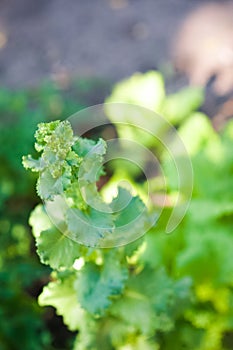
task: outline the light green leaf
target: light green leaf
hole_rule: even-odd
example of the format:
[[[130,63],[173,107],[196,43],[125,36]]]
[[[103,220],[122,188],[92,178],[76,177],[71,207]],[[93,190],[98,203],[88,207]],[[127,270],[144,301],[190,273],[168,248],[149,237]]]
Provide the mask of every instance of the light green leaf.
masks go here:
[[[63,186],[62,177],[56,178],[53,177],[49,171],[50,170],[44,170],[46,171],[42,172],[38,180],[37,185],[37,192],[40,197],[44,200],[51,200],[57,195],[62,194],[64,190]]]
[[[79,174],[78,172],[80,186],[84,186],[88,183],[94,183],[98,180],[102,170],[103,156],[106,152],[106,144],[101,138],[97,143],[91,142],[84,141],[80,138],[76,144],[75,151],[83,157],[83,159],[80,165]]]
[[[186,118],[194,111],[198,109],[202,104],[204,100],[204,92],[202,88],[194,87],[187,87],[174,94],[169,95],[166,97],[162,111],[162,115],[164,115],[171,123],[176,124],[182,122]]]
[[[55,282],[51,282],[43,288],[43,292],[40,295],[38,301],[39,301],[39,305],[44,306],[52,306],[56,308],[57,314],[62,316],[64,322],[70,330],[74,331],[79,329],[82,324],[84,315],[85,315],[85,311],[79,305],[77,300],[77,296],[73,286],[75,280],[73,276],[67,278],[62,280],[58,280]]]
[[[31,155],[27,155],[29,156],[23,156],[22,160],[23,166],[26,168],[24,169],[29,169],[34,172],[38,172],[43,170],[45,166],[45,164],[42,158],[37,159],[33,159]]]
[[[47,152],[51,152],[55,154],[57,159],[65,159],[66,155],[70,151],[74,141],[73,135],[73,131],[69,122],[67,121],[55,121],[48,123],[40,123],[36,132],[35,137],[37,141],[36,146],[36,150],[39,152],[43,150],[47,153]]]
[[[158,350],[160,349],[159,344],[155,343],[153,340],[145,338],[146,337],[140,336],[136,336],[129,342],[127,342],[123,345],[118,348],[118,350]]]
[[[106,101],[106,108],[107,116],[112,120],[117,121],[117,116],[112,115],[111,107],[111,103],[124,103],[135,104],[152,110],[158,112],[165,96],[164,83],[162,75],[158,72],[154,71],[150,71],[144,74],[140,73],[136,73],[131,77],[115,85],[111,95]]]
[[[190,155],[194,155],[196,154],[210,143],[216,142],[218,139],[218,135],[214,130],[208,117],[202,113],[198,112],[191,115],[182,125],[179,129],[179,134],[181,138],[184,143],[187,150]]]
[[[50,265],[53,269],[66,268],[72,267],[73,263],[74,263],[75,259],[79,258],[82,253],[83,247],[79,247],[81,246],[60,232],[56,227],[53,227],[48,230],[44,231],[43,230],[40,234],[36,239],[37,251],[40,257],[41,262],[45,264]]]
[[[35,207],[35,208],[32,212],[29,219],[29,223],[32,227],[32,231],[35,237],[38,237],[42,231],[44,231],[50,229],[53,225],[48,216],[44,207],[40,204]]]

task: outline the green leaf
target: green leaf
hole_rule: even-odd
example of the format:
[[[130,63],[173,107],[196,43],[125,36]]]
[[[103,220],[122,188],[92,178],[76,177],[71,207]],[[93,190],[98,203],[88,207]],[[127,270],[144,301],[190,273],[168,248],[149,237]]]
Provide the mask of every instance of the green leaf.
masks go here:
[[[79,180],[80,186],[84,185],[87,183],[93,183],[97,181],[101,172],[103,160],[103,156],[106,152],[106,144],[101,138],[97,143],[92,146],[92,148],[88,149],[88,153],[86,153],[87,149],[83,150],[82,154],[83,160],[81,163],[79,171]],[[80,138],[78,141],[80,144],[79,143],[79,148],[76,148],[76,151],[79,155],[79,149],[82,148],[83,142]],[[85,141],[85,145],[86,147],[86,143]]]
[[[194,87],[187,87],[174,94],[169,95],[166,97],[162,111],[162,115],[164,115],[171,123],[176,124],[182,122],[186,118],[194,111],[198,109],[202,104],[204,100],[204,92],[202,88]]]
[[[88,314],[86,313],[84,317],[82,317],[82,323],[79,328],[79,331],[73,346],[73,350],[97,350],[101,347],[102,350],[108,350],[110,346],[106,347],[105,347],[101,338],[101,332],[102,331],[98,332],[98,322],[92,317]]]
[[[33,159],[31,155],[27,155],[29,156],[23,156],[23,158],[22,162],[25,169],[29,169],[34,172],[38,172],[43,170],[45,165],[44,160],[40,158],[36,160],[37,159]]]
[[[40,306],[52,306],[56,308],[57,314],[62,316],[64,322],[68,327],[72,331],[78,330],[82,323],[85,312],[78,303],[76,293],[74,289],[74,284],[75,278],[72,276],[62,280],[58,280],[55,282],[51,282],[43,288],[43,292],[40,295],[38,301]]]
[[[155,341],[154,337],[149,337],[139,334],[138,335],[138,331],[134,331],[134,327],[130,324],[125,323],[118,318],[109,319],[108,338],[110,334],[112,344],[116,349],[139,350],[143,349],[144,350],[159,350],[159,344]],[[142,314],[138,315],[140,320],[142,319],[145,320],[143,316],[144,312],[139,308],[142,312]],[[134,320],[135,323],[136,314]],[[108,347],[106,350],[110,349]],[[147,323],[147,319],[145,322]]]
[[[137,196],[133,196],[125,189],[119,186],[118,190],[118,194],[116,198],[114,198],[111,204],[111,207],[116,216],[116,222],[115,220],[116,227],[122,228],[121,227],[130,223],[137,220],[137,218],[141,215],[143,218],[146,213],[147,215],[147,209],[145,205],[141,199]]]
[[[45,123],[39,125],[36,137],[41,150],[43,152],[39,162],[42,158],[45,165],[39,176],[37,184],[37,191],[39,196],[46,201],[53,201],[57,195],[62,195],[68,207],[65,217],[65,225],[68,229],[68,233],[69,237],[80,243],[90,246],[102,246],[106,247],[120,245],[126,242],[132,241],[145,233],[154,222],[154,217],[148,214],[147,209],[138,196],[132,197],[130,193],[122,189],[119,190],[118,196],[110,205],[103,200],[97,189],[96,183],[103,171],[103,157],[106,152],[106,143],[101,139],[96,142],[91,140],[74,137],[71,126],[68,122],[55,123],[50,124],[50,126]],[[117,209],[118,203],[124,197],[131,198],[130,203],[122,210]]]
[[[111,314],[116,317],[121,319],[121,322],[125,322],[133,328],[133,332],[143,334],[149,336],[153,334],[157,325],[158,327],[158,320],[149,300],[142,295],[137,295],[137,293],[129,292],[126,291],[125,295],[113,304],[110,310]]]
[[[91,139],[83,138],[81,138],[81,137],[77,139],[72,147],[72,148],[75,152],[77,154],[81,157],[84,158],[87,156],[95,154],[95,155],[99,155],[101,156],[105,154],[106,150],[106,144],[104,140],[103,139],[99,139],[97,142]]]
[[[207,226],[205,222],[196,226],[193,221],[187,228],[186,235],[186,244],[185,249],[179,253],[177,257],[176,268],[177,273],[181,276],[189,275],[194,279],[195,283],[205,283],[210,282],[216,285],[231,285],[233,273],[233,265],[232,258],[233,246],[231,226],[223,225],[217,222],[208,222]]]
[[[53,225],[46,212],[45,207],[40,204],[35,207],[35,208],[31,213],[29,220],[29,223],[32,227],[32,231],[35,237],[38,237],[42,231],[44,231],[50,229]]]
[[[63,193],[63,184],[62,179],[61,177],[57,178],[54,178],[48,170],[45,170],[40,176],[37,183],[37,192],[41,199],[46,200],[52,200],[55,196]]]
[[[184,143],[187,150],[190,155],[195,155],[210,143],[212,144],[218,141],[218,135],[214,130],[208,117],[202,113],[198,112],[192,114],[182,125],[179,129],[179,134],[181,138]]]
[[[140,349],[147,350],[159,350],[159,344],[155,343],[152,339],[148,339],[142,336],[135,336],[132,340],[128,342],[126,341],[125,345],[119,347],[119,350],[126,350],[124,349],[131,350],[142,350]]]
[[[115,219],[115,224],[116,228],[113,234],[109,239],[115,240],[115,244],[120,245],[125,242],[131,242],[145,234],[151,226],[155,225],[157,215],[149,212],[147,208],[139,196],[133,196],[125,189],[119,186],[118,190],[118,194],[116,198],[114,198],[111,204],[111,207],[114,213]]]
[[[176,304],[179,300],[179,307],[181,311],[186,306],[189,296],[190,280],[186,280],[175,282],[168,277],[163,269],[155,270],[149,268],[145,268],[138,274],[130,277],[126,285],[123,297],[115,301],[115,302],[110,309],[110,313],[117,317],[119,317],[125,322],[135,327],[135,331],[139,331],[141,334],[150,335],[157,330],[163,330],[163,331],[172,329],[175,315],[177,315]],[[183,289],[179,288],[179,283],[183,283]]]
[[[150,71],[144,74],[140,73],[136,73],[131,77],[115,85],[111,95],[106,101],[106,108],[107,116],[111,119],[109,120],[117,121],[117,116],[114,115],[111,110],[111,103],[122,103],[135,104],[152,110],[158,112],[165,96],[164,83],[162,75],[158,72],[154,71]]]
[[[50,265],[53,269],[66,268],[72,267],[74,263],[75,259],[79,258],[82,252],[83,248],[77,243],[73,241],[69,238],[60,232],[56,227],[53,227],[48,230],[44,231],[43,230],[40,234],[36,239],[37,251],[40,257],[41,262],[45,264]]]
[[[105,237],[106,235],[114,233],[113,232],[114,227],[113,218],[111,214],[98,211],[92,208],[88,208],[88,211],[84,212],[80,211],[81,210],[74,208],[70,208],[72,209],[68,209],[66,215],[69,233],[69,235],[79,242],[88,246],[93,247],[98,245],[100,239]]]
[[[106,258],[103,266],[97,266],[91,262],[86,264],[81,271],[76,283],[75,282],[75,286],[80,304],[84,308],[92,314],[100,315],[104,314],[105,310],[109,307],[112,302],[112,297],[119,295],[122,291],[126,280],[128,276],[128,272],[126,268],[122,266],[116,257],[113,253],[109,253]]]
[[[157,120],[155,112],[159,113],[161,109],[165,96],[164,82],[161,73],[154,71],[150,71],[144,74],[140,73],[133,74],[133,76],[115,85],[111,95],[105,100],[104,110],[111,122],[116,123],[117,131],[120,139],[126,139],[138,142],[140,139],[140,143],[150,148],[157,140],[148,130],[143,130],[142,120],[145,120],[146,129],[153,123],[153,130],[163,127],[165,126],[161,124],[161,118]],[[133,156],[137,164],[137,156],[141,162],[143,160],[137,152]],[[136,170],[129,164],[133,172]],[[117,164],[121,164],[120,160],[117,160]]]

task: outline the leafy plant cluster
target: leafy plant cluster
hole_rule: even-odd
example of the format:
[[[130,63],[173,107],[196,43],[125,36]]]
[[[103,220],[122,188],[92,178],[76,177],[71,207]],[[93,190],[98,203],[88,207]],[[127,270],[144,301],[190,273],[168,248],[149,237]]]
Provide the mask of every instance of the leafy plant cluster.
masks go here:
[[[40,264],[33,245],[29,227],[27,223],[29,213],[38,201],[34,189],[36,179],[35,174],[26,175],[21,163],[22,155],[29,151],[34,153],[33,146],[34,140],[32,132],[38,123],[44,120],[50,121],[58,118],[62,119],[82,108],[88,103],[87,92],[91,90],[91,82],[80,81],[76,83],[70,91],[61,89],[53,84],[45,84],[39,88],[28,91],[12,91],[1,88],[0,93],[0,192],[0,350],[12,350],[22,348],[26,350],[52,349],[51,344],[51,335],[46,328],[44,320],[44,313],[35,300],[43,283],[48,280],[50,269]]]
[[[6,350],[19,348],[19,342],[24,349],[40,349],[50,343],[50,335],[44,327],[42,319],[42,313],[36,302],[31,296],[31,288],[36,281],[48,276],[49,270],[41,267],[36,256],[31,250],[31,240],[30,231],[26,223],[29,210],[37,201],[33,193],[35,178],[30,176],[25,178],[20,159],[25,151],[32,148],[33,142],[31,131],[42,118],[40,107],[32,106],[30,95],[26,92],[12,92],[1,89],[0,94],[0,131],[1,135],[0,148],[0,159],[1,163],[0,172],[0,280],[1,289],[0,308],[0,348]],[[34,104],[37,97],[34,96]]]
[[[138,74],[116,85],[106,103],[106,113],[111,121],[117,121],[109,102],[120,102],[137,104],[162,114],[175,126],[186,147],[192,162],[194,173],[193,195],[187,214],[182,222],[170,236],[164,234],[166,224],[172,209],[172,200],[164,208],[158,221],[142,239],[122,247],[99,249],[98,242],[109,237],[117,237],[119,224],[126,221],[144,204],[138,196],[132,197],[132,212],[121,211],[115,216],[99,213],[90,204],[113,208],[117,201],[129,193],[124,189],[118,189],[118,197],[106,204],[97,190],[96,182],[103,173],[101,165],[106,146],[103,140],[96,141],[75,137],[68,122],[41,123],[36,133],[36,149],[40,154],[38,160],[30,156],[24,158],[24,166],[39,173],[37,192],[43,200],[49,201],[62,195],[67,206],[56,228],[48,217],[43,206],[39,204],[32,213],[30,219],[40,260],[52,268],[51,280],[39,297],[39,305],[53,305],[71,331],[78,331],[74,346],[75,350],[92,349],[142,350],[169,349],[206,350],[226,350],[232,348],[233,336],[233,263],[232,259],[233,187],[232,179],[233,171],[233,123],[229,121],[220,134],[215,132],[207,116],[197,111],[203,100],[203,92],[195,88],[188,88],[177,93],[166,96],[162,77],[157,71],[144,74]],[[177,184],[174,180],[174,168],[169,160],[161,155],[159,146],[147,137],[139,139],[146,146],[156,151],[165,173],[169,199],[177,193]],[[142,222],[134,226],[134,230],[143,230],[160,204],[154,202],[152,213],[142,216]],[[140,186],[134,182],[134,173],[129,169],[128,177],[137,190]],[[128,129],[126,135],[137,140],[139,136]],[[91,248],[76,242],[80,236],[85,243],[91,242]],[[155,191],[159,191],[158,181],[153,178]],[[144,185],[141,181],[139,192],[143,197]],[[73,239],[59,231],[60,225]],[[120,126],[117,131],[120,136],[126,136]],[[115,173],[119,172],[119,163],[115,163]],[[134,115],[126,115],[133,123]],[[113,174],[108,183],[116,181]],[[111,188],[107,182],[106,188],[109,192]]]

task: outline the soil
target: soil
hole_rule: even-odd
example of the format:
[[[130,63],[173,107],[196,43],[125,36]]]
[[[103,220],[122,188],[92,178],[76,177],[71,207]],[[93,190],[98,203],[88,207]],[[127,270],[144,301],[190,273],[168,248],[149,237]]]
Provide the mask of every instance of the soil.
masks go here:
[[[156,68],[163,70],[169,70],[169,63],[171,59],[171,44],[177,31],[185,17],[199,5],[208,2],[204,0],[82,0],[39,0],[0,0],[0,86],[19,88],[37,85],[41,81],[58,77],[75,76],[80,77],[93,76],[115,81],[131,74],[136,71],[144,71]]]

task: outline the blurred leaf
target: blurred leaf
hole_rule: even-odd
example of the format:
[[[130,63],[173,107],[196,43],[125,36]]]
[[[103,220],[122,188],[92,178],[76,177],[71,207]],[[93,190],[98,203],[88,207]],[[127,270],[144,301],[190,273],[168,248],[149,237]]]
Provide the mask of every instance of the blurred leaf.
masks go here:
[[[178,92],[167,96],[164,103],[163,108],[161,112],[172,124],[176,124],[180,123],[185,119],[193,112],[197,110],[202,104],[204,101],[204,93],[203,89],[199,88],[191,87],[186,87]]]
[[[70,330],[77,330],[82,322],[83,317],[85,312],[79,305],[77,300],[77,296],[74,288],[74,284],[75,280],[74,276],[69,276],[68,278],[49,283],[48,286],[44,287],[42,294],[39,297],[39,305],[44,306],[54,306],[58,315],[62,315],[63,317],[64,323],[68,326]]]
[[[158,72],[154,71],[150,71],[144,74],[138,73],[134,74],[133,76],[115,85],[111,95],[105,102],[108,104],[115,103],[135,104],[149,109],[158,112],[164,99],[165,95],[164,87],[164,83],[162,75]],[[111,112],[111,105],[105,105],[108,117],[112,120],[118,121],[117,120]]]

